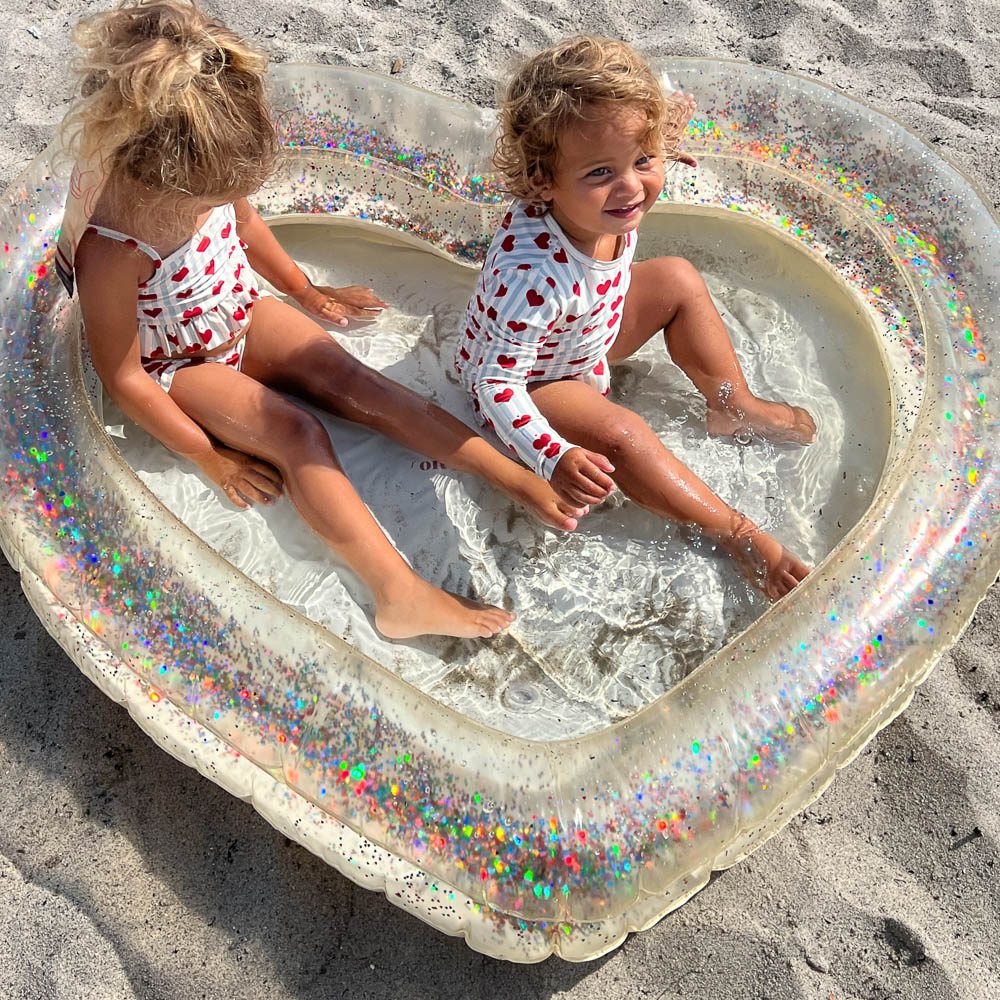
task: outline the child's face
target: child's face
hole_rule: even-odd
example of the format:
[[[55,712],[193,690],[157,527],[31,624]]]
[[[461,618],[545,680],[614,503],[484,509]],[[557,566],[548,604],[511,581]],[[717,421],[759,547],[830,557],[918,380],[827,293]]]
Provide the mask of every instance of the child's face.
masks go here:
[[[586,252],[603,237],[616,237],[637,228],[643,216],[658,198],[664,183],[663,156],[642,146],[642,138],[647,129],[645,118],[634,108],[625,107],[601,115],[592,121],[584,121],[565,131],[559,138],[559,150],[552,181],[538,189],[539,196],[548,203],[555,219],[570,238]]]

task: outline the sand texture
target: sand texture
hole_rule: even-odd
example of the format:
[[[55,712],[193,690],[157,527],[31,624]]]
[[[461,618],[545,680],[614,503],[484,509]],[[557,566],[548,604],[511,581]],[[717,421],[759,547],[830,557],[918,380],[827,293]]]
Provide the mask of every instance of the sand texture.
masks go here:
[[[603,959],[579,967],[556,960],[521,968],[484,958],[353,884],[272,829],[255,811],[155,748],[129,718],[86,680],[46,634],[20,592],[17,575],[0,559],[0,998],[276,998],[650,998],[897,1000],[988,1000],[1000,996],[1000,892],[1000,683],[996,647],[1000,624],[1000,588],[994,587],[960,642],[943,658],[906,713],[873,741],[820,799],[748,860],[716,879],[685,906]],[[842,0],[634,0],[489,4],[382,0],[226,1],[209,5],[227,22],[270,49],[277,61],[346,63],[387,73],[397,59],[405,82],[487,105],[513,59],[565,34],[586,30],[624,37],[649,53],[738,58],[814,77],[893,114],[973,177],[994,209],[1000,198],[1000,10],[996,0]],[[3,0],[4,30],[0,38],[0,181],[5,187],[52,138],[69,100],[70,26],[95,5],[76,0],[44,0],[30,7]]]

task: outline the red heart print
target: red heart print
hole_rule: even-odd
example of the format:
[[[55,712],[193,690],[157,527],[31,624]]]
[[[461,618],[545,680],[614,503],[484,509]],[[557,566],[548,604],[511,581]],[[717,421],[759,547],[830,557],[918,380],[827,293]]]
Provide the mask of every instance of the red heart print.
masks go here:
[[[494,395],[494,403],[505,403],[511,400],[513,396],[513,388],[507,387]]]
[[[502,221],[501,226],[505,230],[509,229],[510,225],[512,221],[512,212],[507,212]]]
[[[533,307],[538,307],[545,303],[545,298],[534,289],[528,289],[526,293],[526,299],[529,305]]]
[[[594,374],[599,376],[604,374],[605,370],[603,359],[594,367],[593,372]]]
[[[152,301],[156,300],[158,296],[155,294],[142,294],[138,295],[138,301]]]
[[[591,313],[591,317],[596,316],[599,312],[603,310],[605,303],[601,302]]]
[[[183,280],[187,277],[189,273],[189,269],[185,266],[179,271],[173,275],[171,280],[175,282],[179,282]]]
[[[497,313],[496,309],[490,306],[486,312],[489,319],[495,321],[497,318]]]
[[[542,369],[531,369],[527,374],[527,378],[543,378],[546,374],[546,370]]]
[[[470,317],[472,324],[478,332],[482,329],[482,326],[474,316]]]
[[[527,323],[511,320],[513,321],[508,321],[507,326],[512,332],[517,333],[523,332],[527,327]]]
[[[567,314],[566,319],[567,323],[572,323],[576,322],[579,318],[578,316],[571,314]]]
[[[186,319],[189,319],[198,316],[202,314],[202,310],[200,306],[196,306],[191,308],[184,311],[182,316]]]
[[[475,336],[469,328],[465,328],[465,334],[467,339],[475,341]]]
[[[529,423],[532,419],[530,415],[522,415],[512,421],[512,425],[515,429],[519,429]]]
[[[515,238],[513,234],[508,234],[501,244],[501,248],[506,252],[511,252],[515,245]]]
[[[533,441],[533,448],[537,451],[542,449],[551,442],[551,435],[544,433]]]
[[[220,236],[222,240],[228,239],[231,232],[231,223],[227,222],[226,224],[220,232]]]
[[[618,287],[622,276],[621,272],[618,272],[615,277],[612,283],[613,287]]]
[[[550,276],[546,276],[546,282],[551,288],[555,289],[556,283],[554,279]]]
[[[462,347],[459,353],[463,360],[468,361],[471,359],[469,354],[466,349]]]
[[[623,300],[623,296],[619,296],[610,304],[610,308],[613,310],[617,309],[620,304],[621,304]]]
[[[238,263],[234,271],[234,278],[239,279],[242,270],[244,265],[242,263]]]
[[[224,284],[224,280],[221,280],[215,284],[212,289],[212,295],[218,295],[221,291]]]
[[[553,258],[557,263],[564,264],[568,263],[568,257],[566,253],[564,248],[560,248],[553,256]]]
[[[479,311],[481,312],[485,311],[485,306],[481,297],[477,293],[476,300]]]
[[[617,335],[617,331],[606,338],[604,342],[605,346],[609,345],[615,340]]]
[[[516,363],[516,358],[514,357],[503,355],[498,355],[497,361],[501,368],[508,369],[515,367]]]
[[[552,442],[545,450],[545,457],[552,458],[559,454],[561,447],[560,443],[556,442]]]
[[[524,263],[517,265],[517,270],[522,271],[527,271],[531,270],[532,265],[527,263]]]
[[[618,321],[620,317],[618,313],[614,313],[607,322],[608,329],[609,328],[613,327]]]
[[[574,282],[572,288],[574,295],[580,295],[581,291],[579,282]]]
[[[570,365],[578,365],[586,363],[589,359],[586,357],[574,359],[569,362]]]
[[[244,286],[240,283],[236,283],[233,287],[232,291],[235,293],[242,293],[244,290]]]
[[[502,297],[506,295],[508,290],[506,286],[501,283],[498,288],[495,294],[496,297]]]
[[[163,308],[157,307],[153,309],[143,309],[144,314],[152,318],[154,318],[161,314]]]
[[[182,292],[178,292],[176,297],[179,299],[185,300],[191,296],[194,292],[194,288],[190,288]]]
[[[605,295],[613,285],[610,279],[600,283],[596,286],[596,290],[599,295]]]
[[[233,320],[240,322],[245,319],[246,313],[243,307],[239,306],[233,311],[232,316]]]
[[[550,235],[547,231],[539,234],[534,238],[534,242],[539,249],[548,249],[550,241]]]
[[[226,364],[231,366],[235,366],[239,364],[241,356],[239,352],[235,352],[226,359]]]
[[[156,346],[150,354],[148,358],[152,359],[165,356],[165,352],[162,346]]]
[[[179,338],[168,333],[167,335],[167,339],[172,345],[177,346],[179,345]]]
[[[196,249],[196,252],[202,253],[207,250],[211,243],[209,236],[203,236]]]
[[[210,343],[213,338],[213,334],[211,330],[204,330],[202,331],[198,331],[198,335],[202,342],[206,346]]]
[[[555,357],[554,353],[547,353],[543,354],[541,353],[537,355],[538,360],[551,360]]]
[[[201,348],[198,344],[192,344],[185,347],[184,353],[189,354],[200,352]]]
[[[210,276],[214,275],[215,271],[215,261],[213,258],[205,268],[204,272],[206,276]]]

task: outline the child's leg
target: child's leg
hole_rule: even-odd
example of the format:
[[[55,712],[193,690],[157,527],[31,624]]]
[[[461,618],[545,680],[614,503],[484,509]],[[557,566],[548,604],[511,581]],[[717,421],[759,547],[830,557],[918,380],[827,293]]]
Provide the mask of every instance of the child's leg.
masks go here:
[[[244,372],[263,383],[297,395],[335,415],[369,426],[407,447],[457,469],[475,473],[533,510],[542,521],[561,530],[573,530],[585,510],[560,499],[546,482],[527,469],[503,455],[465,424],[418,394],[389,379],[352,357],[312,320],[282,302],[269,298],[257,302],[242,367]]]
[[[715,495],[709,487],[668,450],[640,416],[602,397],[594,388],[575,379],[541,384],[531,389],[532,398],[559,433],[581,447],[605,455],[615,467],[614,478],[621,489],[638,504],[667,519],[697,525],[727,550],[747,577],[773,600],[781,597],[805,577],[809,569],[777,541]]]
[[[671,359],[685,372],[705,398],[708,406],[707,426],[710,433],[725,436],[746,429],[774,441],[807,444],[815,438],[815,425],[808,411],[785,403],[761,399],[751,394],[728,333],[699,272],[684,258],[664,257],[635,264],[624,307],[621,331],[608,356],[612,363],[629,356],[662,329]]]
[[[469,638],[491,636],[509,625],[514,616],[498,608],[481,605],[441,591],[417,576],[387,539],[341,469],[324,426],[310,413],[240,372],[219,363],[185,367],[176,373],[169,393],[174,402],[211,435],[235,449],[265,459],[281,472],[288,494],[306,522],[359,576],[372,591],[376,604],[375,624],[388,638],[404,638],[424,634],[442,634]]]

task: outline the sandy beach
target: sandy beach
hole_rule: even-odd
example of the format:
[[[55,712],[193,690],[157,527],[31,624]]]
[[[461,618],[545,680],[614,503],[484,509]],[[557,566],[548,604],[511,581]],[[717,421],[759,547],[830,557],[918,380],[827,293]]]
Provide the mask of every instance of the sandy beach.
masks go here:
[[[687,904],[603,959],[577,966],[553,958],[537,966],[514,966],[483,957],[349,881],[270,827],[254,810],[166,755],[85,678],[47,635],[21,593],[17,574],[0,558],[0,773],[0,999],[37,1000],[144,998],[409,998],[711,998],[715,1000],[990,1000],[1000,995],[1000,687],[995,637],[1000,633],[1000,587],[995,585],[959,643],[941,661],[904,714],[872,741],[823,796],[748,860],[720,875]],[[670,54],[742,59],[815,78],[900,119],[971,177],[996,211],[1000,195],[1000,9],[994,0],[869,2],[824,0],[597,0],[582,12],[564,0],[503,3],[488,22],[475,0],[428,4],[410,0],[305,0],[301,2],[221,0],[205,6],[270,51],[275,61],[347,64],[387,73],[398,59],[403,82],[488,106],[512,61],[566,34],[586,31],[622,37],[653,56]],[[70,28],[81,16],[106,5],[75,0],[47,0],[28,8],[1,0],[8,22],[0,42],[0,182],[4,187],[51,141],[70,99]]]

